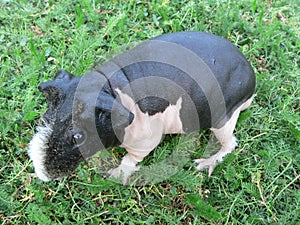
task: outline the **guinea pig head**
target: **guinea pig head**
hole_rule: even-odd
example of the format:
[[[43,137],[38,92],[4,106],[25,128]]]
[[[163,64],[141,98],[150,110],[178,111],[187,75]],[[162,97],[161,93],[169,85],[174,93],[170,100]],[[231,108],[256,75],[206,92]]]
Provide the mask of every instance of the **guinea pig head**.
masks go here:
[[[53,81],[46,82],[40,85],[39,89],[45,96],[49,107],[41,119],[40,125],[37,128],[37,132],[34,136],[29,145],[29,155],[33,162],[36,174],[42,181],[47,181],[64,177],[70,175],[83,160],[91,156],[98,151],[104,148],[117,145],[121,142],[120,137],[125,128],[133,121],[133,115],[123,105],[116,101],[115,97],[106,91],[102,91],[99,88],[106,85],[97,85],[97,80],[102,79],[99,74],[95,77],[85,75],[81,77],[77,77],[64,70],[58,71]],[[114,123],[112,118],[116,118]]]
[[[41,119],[40,124],[37,128],[37,132],[29,144],[29,148],[28,152],[31,159],[32,159],[36,174],[41,180],[46,181],[63,177],[71,173],[83,159],[82,156],[74,143],[78,140],[82,141],[83,137],[79,134],[81,133],[73,134],[72,118],[72,107],[74,95],[78,84],[81,79],[64,70],[61,70],[57,72],[53,81],[42,83],[38,88],[45,96],[49,107]]]

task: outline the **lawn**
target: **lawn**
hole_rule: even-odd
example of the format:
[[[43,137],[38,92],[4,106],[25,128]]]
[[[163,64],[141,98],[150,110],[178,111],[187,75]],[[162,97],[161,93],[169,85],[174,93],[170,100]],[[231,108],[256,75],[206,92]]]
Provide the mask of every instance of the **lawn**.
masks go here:
[[[239,1],[211,0],[198,1],[194,0],[131,1],[115,0],[111,1],[87,0],[77,1],[55,0],[37,1],[20,1],[0,0],[0,170],[0,224],[242,224],[300,224],[300,14],[300,7],[298,0],[243,0]],[[43,182],[32,177],[33,167],[27,154],[28,144],[34,133],[39,118],[45,111],[47,107],[45,99],[36,87],[42,82],[51,80],[58,69],[65,69],[77,75],[81,75],[90,70],[95,61],[104,61],[109,55],[119,51],[120,46],[127,46],[161,34],[186,30],[196,30],[210,32],[228,39],[237,45],[254,68],[257,78],[257,94],[252,106],[240,116],[236,134],[239,140],[239,145],[234,153],[227,156],[223,164],[219,164],[209,179],[206,171],[197,172],[191,158],[176,174],[154,184],[124,186],[112,180],[102,178],[97,168],[88,162],[82,163],[72,176],[60,181]],[[158,148],[146,159],[146,163],[153,164],[158,163],[167,157],[178,141],[179,136],[171,137],[167,136]],[[207,131],[200,131],[198,145],[193,154],[194,157],[201,157],[211,134]],[[113,156],[119,160],[124,152],[120,149],[112,149]]]

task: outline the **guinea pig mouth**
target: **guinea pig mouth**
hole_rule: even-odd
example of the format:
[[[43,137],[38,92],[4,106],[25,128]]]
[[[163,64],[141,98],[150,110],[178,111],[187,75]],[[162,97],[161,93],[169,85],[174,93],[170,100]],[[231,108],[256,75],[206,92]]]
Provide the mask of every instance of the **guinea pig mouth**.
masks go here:
[[[36,175],[43,181],[47,181],[51,180],[51,179],[49,175],[46,171],[45,165],[46,151],[47,147],[48,149],[48,141],[50,136],[52,132],[52,127],[44,121],[43,122],[43,126],[38,126],[37,128],[37,132],[33,137],[29,144],[28,154],[33,162],[34,167]]]

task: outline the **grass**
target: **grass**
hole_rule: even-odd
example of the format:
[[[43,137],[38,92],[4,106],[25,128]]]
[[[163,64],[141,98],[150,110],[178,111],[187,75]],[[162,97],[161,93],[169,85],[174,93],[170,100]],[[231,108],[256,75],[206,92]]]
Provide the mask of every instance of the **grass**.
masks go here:
[[[299,5],[296,0],[266,1],[253,0],[231,1],[214,0],[202,1],[185,0],[181,1],[92,1],[87,0],[77,1],[22,1],[0,0],[0,141],[0,224],[7,224],[270,224],[300,224],[300,147],[300,49],[299,34],[300,26]],[[27,146],[32,136],[39,117],[46,109],[45,99],[37,89],[38,84],[52,78],[57,70],[63,68],[80,75],[88,71],[96,60],[123,45],[141,41],[163,33],[179,31],[198,30],[211,32],[229,39],[237,45],[249,60],[255,70],[257,77],[257,95],[251,108],[240,116],[236,134],[240,142],[235,152],[226,157],[225,162],[216,168],[211,178],[207,178],[207,172],[196,172],[191,161],[173,176],[154,185],[134,186],[122,186],[108,179],[104,179],[87,163],[82,163],[73,175],[63,180],[46,183],[31,177],[33,168],[27,154]],[[159,150],[170,151],[178,139],[167,137],[151,156],[147,158],[148,162],[157,162],[164,157]],[[194,153],[196,157],[200,157],[205,146],[208,133],[203,131],[199,140],[199,147]]]

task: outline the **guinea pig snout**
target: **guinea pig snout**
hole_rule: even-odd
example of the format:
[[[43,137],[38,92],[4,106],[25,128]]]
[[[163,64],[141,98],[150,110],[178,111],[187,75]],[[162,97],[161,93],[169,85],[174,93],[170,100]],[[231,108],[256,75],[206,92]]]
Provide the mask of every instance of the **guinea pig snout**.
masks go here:
[[[40,84],[38,87],[39,91],[41,91],[42,92],[44,88],[44,84]]]
[[[44,92],[50,91],[51,87],[53,90],[55,86],[51,83],[53,83],[53,81],[49,81],[51,82],[47,82],[41,83],[38,87],[39,91]]]

